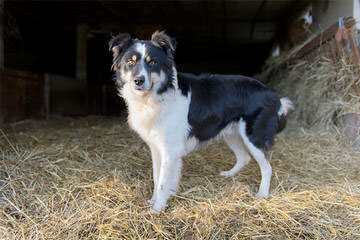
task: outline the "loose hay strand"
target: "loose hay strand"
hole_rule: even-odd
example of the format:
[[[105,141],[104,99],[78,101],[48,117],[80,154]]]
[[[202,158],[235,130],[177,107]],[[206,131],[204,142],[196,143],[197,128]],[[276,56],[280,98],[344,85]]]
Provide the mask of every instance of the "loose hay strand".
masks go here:
[[[358,166],[360,151],[346,145],[342,136],[334,131],[308,130],[290,122],[290,127],[277,137],[277,142],[270,153],[273,171],[270,199],[254,199],[260,180],[260,172],[254,160],[235,177],[226,179],[219,176],[220,171],[230,169],[235,162],[234,154],[220,141],[206,149],[184,158],[184,167],[180,190],[175,197],[170,199],[167,211],[159,216],[148,214],[150,208],[144,201],[151,196],[152,185],[150,152],[144,143],[127,127],[124,118],[108,117],[88,117],[79,119],[69,118],[47,121],[33,121],[7,128],[4,132],[25,161],[21,161],[4,137],[0,139],[1,149],[0,185],[2,189],[0,200],[0,239],[7,239],[353,239],[360,238],[360,176]],[[12,169],[12,178],[8,177],[8,169]]]

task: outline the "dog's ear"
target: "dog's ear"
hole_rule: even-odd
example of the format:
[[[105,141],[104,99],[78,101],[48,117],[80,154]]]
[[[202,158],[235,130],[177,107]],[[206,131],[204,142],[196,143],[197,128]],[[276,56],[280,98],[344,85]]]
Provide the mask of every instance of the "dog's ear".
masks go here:
[[[160,31],[156,31],[152,34],[151,41],[152,41],[154,45],[161,47],[167,54],[171,56],[174,54],[176,47],[176,43],[175,39],[174,39],[169,36],[163,31],[159,32]]]
[[[124,50],[126,47],[131,41],[131,36],[127,33],[121,33],[116,36],[113,36],[110,41],[109,44],[109,51],[112,51],[113,55],[113,65],[112,67],[115,71],[116,65],[116,61],[117,63],[120,54],[122,50]]]

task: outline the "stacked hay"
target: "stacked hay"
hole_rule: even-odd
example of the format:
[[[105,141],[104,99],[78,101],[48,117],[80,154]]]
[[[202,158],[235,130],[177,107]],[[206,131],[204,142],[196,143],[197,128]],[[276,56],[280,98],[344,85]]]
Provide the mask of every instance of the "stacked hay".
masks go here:
[[[69,118],[47,121],[30,121],[21,125],[9,126],[0,132],[0,239],[360,239],[360,177],[358,165],[360,158],[359,149],[354,149],[345,144],[342,136],[334,132],[323,132],[304,129],[298,126],[288,129],[277,137],[277,143],[269,154],[272,163],[273,173],[270,198],[266,200],[254,198],[260,181],[260,172],[254,160],[234,178],[224,178],[219,176],[220,171],[230,169],[236,161],[231,151],[220,142],[184,158],[183,176],[178,194],[170,199],[167,211],[159,216],[149,214],[149,207],[145,201],[151,196],[152,186],[150,153],[148,149],[136,135],[129,130],[123,118],[111,118],[89,117],[76,119]]]
[[[271,84],[276,91],[282,96],[288,96],[293,100],[297,110],[293,112],[292,117],[308,125],[320,127],[327,129],[331,126],[341,123],[343,116],[348,113],[353,113],[360,112],[360,97],[356,91],[355,84],[360,85],[360,76],[358,70],[353,64],[349,64],[345,57],[336,63],[325,57],[320,56],[312,63],[302,61],[290,67],[288,71],[283,71],[279,77],[273,76]]]
[[[330,52],[326,53],[319,48],[311,55],[313,56],[317,53],[317,57],[311,61],[300,61],[295,58],[297,52],[315,37],[312,38],[277,57],[273,57],[268,59],[265,64],[262,73],[254,77],[272,86],[275,91],[281,96],[287,96],[295,103],[296,110],[291,116],[298,121],[309,126],[313,126],[328,129],[333,126],[342,126],[343,116],[349,113],[360,113],[360,68],[352,62],[352,57],[350,53],[347,49],[343,49],[342,58],[334,60]]]

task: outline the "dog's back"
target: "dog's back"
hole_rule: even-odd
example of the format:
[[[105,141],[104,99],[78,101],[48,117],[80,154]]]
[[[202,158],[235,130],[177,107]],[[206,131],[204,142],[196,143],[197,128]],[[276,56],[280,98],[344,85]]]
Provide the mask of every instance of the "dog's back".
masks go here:
[[[179,87],[184,95],[191,94],[191,100],[189,110],[188,119],[191,126],[190,136],[194,136],[201,141],[205,141],[215,137],[224,128],[231,123],[235,123],[241,120],[245,121],[247,126],[246,131],[251,141],[258,147],[262,149],[266,149],[272,146],[274,135],[285,127],[285,115],[278,115],[281,105],[280,100],[274,92],[262,83],[252,78],[239,75],[226,75],[208,74],[196,75],[185,73],[178,73],[178,80]]]

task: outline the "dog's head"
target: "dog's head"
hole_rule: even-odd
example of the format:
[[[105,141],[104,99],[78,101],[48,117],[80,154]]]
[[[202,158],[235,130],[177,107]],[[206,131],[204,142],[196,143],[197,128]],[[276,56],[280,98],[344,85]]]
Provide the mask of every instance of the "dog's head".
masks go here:
[[[175,71],[174,60],[174,54],[176,45],[175,41],[163,32],[157,31],[153,33],[151,40],[144,40],[132,39],[128,33],[120,34],[112,38],[109,43],[109,48],[113,55],[113,60],[112,69],[115,73],[115,80],[118,87],[121,88],[125,85],[127,85],[133,93],[142,96],[154,91],[160,94],[174,87],[173,83]]]

